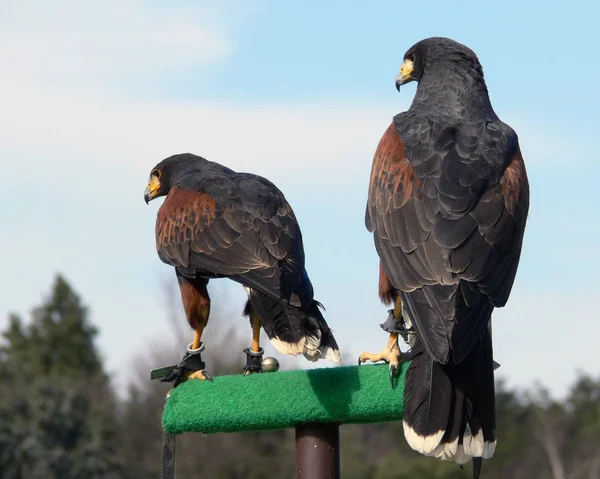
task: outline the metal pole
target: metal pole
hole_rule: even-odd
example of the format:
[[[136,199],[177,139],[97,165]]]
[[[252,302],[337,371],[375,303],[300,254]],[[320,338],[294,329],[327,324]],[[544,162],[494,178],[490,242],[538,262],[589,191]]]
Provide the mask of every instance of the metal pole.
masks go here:
[[[296,449],[297,479],[340,479],[339,425],[332,423],[304,423],[296,426]]]
[[[163,447],[161,475],[161,479],[174,479],[175,475],[175,458],[176,442],[175,435],[170,434],[163,430]]]

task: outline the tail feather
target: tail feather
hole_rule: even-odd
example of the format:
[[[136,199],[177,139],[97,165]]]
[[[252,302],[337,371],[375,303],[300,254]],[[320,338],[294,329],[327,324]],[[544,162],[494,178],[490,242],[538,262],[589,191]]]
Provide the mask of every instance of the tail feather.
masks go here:
[[[451,386],[449,416],[444,436],[440,442],[440,445],[430,454],[443,460],[452,460],[461,464],[468,462],[471,457],[461,453],[463,452],[462,446],[460,439],[464,433],[466,424],[463,412],[466,406],[465,402],[465,397],[462,386],[455,381]]]
[[[471,450],[479,454],[471,454],[475,457],[491,458],[495,452],[496,444],[495,401],[494,366],[491,333],[491,326],[487,327],[479,343],[474,349],[472,362],[473,368],[472,377],[476,379],[470,383],[470,395],[472,399],[473,411],[472,417],[479,420],[469,424],[471,435],[477,437],[477,451]]]
[[[303,354],[308,360],[313,361],[323,358],[336,362],[341,360],[339,349],[332,332],[319,309],[320,304],[313,300],[309,307],[305,309],[285,304],[270,297],[254,289],[250,289],[248,302],[244,313],[249,314],[253,309],[261,319],[262,326],[275,348],[281,353],[291,355]]]
[[[308,312],[309,318],[313,318],[316,322],[321,333],[321,340],[318,348],[319,356],[334,362],[341,362],[341,357],[339,348],[331,330],[328,326],[320,310],[323,306],[314,300]]]
[[[457,364],[442,364],[433,360],[425,350],[422,344],[417,344],[415,350],[416,356],[409,367],[406,377],[404,413],[404,432],[407,441],[412,448],[425,455],[464,464],[474,457],[490,458],[494,452],[496,444],[495,417],[494,382],[491,335],[487,327],[479,341],[465,359]]]
[[[406,375],[404,415],[404,427],[406,439],[413,448],[427,455],[431,454],[439,445],[444,436],[450,411],[450,398],[452,391],[452,384],[437,363],[435,363],[429,355],[422,351],[412,361]]]

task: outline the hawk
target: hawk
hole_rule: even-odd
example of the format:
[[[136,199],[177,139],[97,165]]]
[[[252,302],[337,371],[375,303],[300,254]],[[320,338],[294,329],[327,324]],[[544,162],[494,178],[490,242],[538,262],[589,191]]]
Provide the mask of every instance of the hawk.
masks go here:
[[[152,168],[144,195],[146,203],[158,197],[167,196],[158,211],[155,232],[158,256],[165,263],[174,267],[188,324],[195,330],[195,337],[187,351],[198,352],[204,347],[200,339],[209,319],[210,303],[207,285],[213,278],[228,278],[243,285],[249,295],[244,312],[250,319],[252,331],[252,347],[246,349],[247,359],[246,374],[261,371],[262,349],[259,344],[260,328],[264,329],[276,349],[282,353],[294,355],[302,354],[313,362],[323,357],[339,363],[340,355],[336,341],[320,310],[321,305],[313,297],[313,288],[305,267],[305,256],[300,228],[291,206],[277,187],[265,178],[247,173],[239,173],[219,164],[191,154],[178,154],[165,159]],[[192,378],[209,379],[202,362],[201,368],[188,376]]]
[[[363,353],[358,362],[384,360],[389,362],[392,381],[400,360],[412,359],[406,375],[403,422],[405,438],[411,447],[423,454],[462,464],[475,457],[474,467],[481,468],[481,458],[491,458],[496,448],[495,398],[491,324],[492,309],[506,305],[517,272],[529,205],[529,185],[517,135],[511,127],[501,121],[492,108],[481,65],[475,53],[464,45],[447,38],[428,38],[417,43],[407,51],[396,81],[397,88],[411,81],[418,82],[415,97],[408,111],[396,115],[379,142],[373,161],[366,212],[366,227],[372,233],[380,262],[379,295],[384,304],[393,304],[388,320],[381,327],[390,333],[388,345],[379,354]],[[403,358],[398,343],[399,334],[409,342],[411,351]]]

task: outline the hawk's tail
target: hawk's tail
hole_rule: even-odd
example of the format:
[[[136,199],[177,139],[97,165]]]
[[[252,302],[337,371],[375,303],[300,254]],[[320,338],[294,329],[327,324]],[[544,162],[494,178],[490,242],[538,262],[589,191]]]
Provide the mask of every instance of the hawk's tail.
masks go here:
[[[295,355],[302,354],[311,361],[325,358],[334,362],[339,362],[341,358],[338,346],[332,332],[320,311],[321,304],[313,300],[310,306],[306,309],[287,305],[268,296],[252,288],[249,293],[249,299],[246,305],[245,314],[248,315],[253,311],[257,313],[261,320],[262,326],[275,348],[283,354]]]
[[[403,424],[406,440],[413,449],[425,455],[464,464],[474,457],[489,458],[493,456],[496,445],[495,416],[495,400],[491,334],[486,327],[480,340],[473,348],[466,358],[458,364],[449,363],[444,365],[434,361],[420,344],[413,348],[417,354],[411,363],[406,375],[404,414]]]

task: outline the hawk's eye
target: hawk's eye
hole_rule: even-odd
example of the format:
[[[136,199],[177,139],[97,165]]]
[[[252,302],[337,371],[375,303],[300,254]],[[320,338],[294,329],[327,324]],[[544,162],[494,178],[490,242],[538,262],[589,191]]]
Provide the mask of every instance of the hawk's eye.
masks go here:
[[[161,171],[156,169],[151,172],[151,175],[157,177],[155,178],[160,179],[161,175]]]
[[[406,61],[407,60],[413,63],[415,62],[415,55],[413,53],[409,53],[406,57]]]

